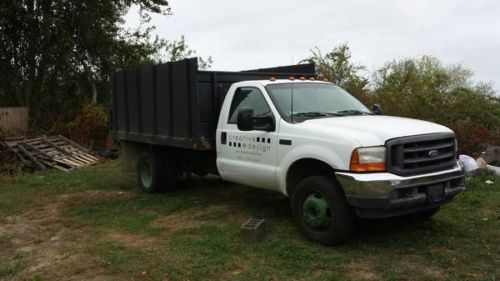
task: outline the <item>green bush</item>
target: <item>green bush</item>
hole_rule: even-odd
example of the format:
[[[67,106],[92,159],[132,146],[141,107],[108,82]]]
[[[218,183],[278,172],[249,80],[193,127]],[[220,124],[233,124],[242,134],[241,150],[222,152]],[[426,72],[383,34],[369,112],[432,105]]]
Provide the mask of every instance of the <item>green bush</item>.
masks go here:
[[[108,122],[108,110],[101,105],[92,103],[85,103],[74,119],[68,122],[63,122],[56,124],[54,131],[65,136],[82,145],[87,147],[98,146],[104,146],[109,135]]]
[[[374,76],[374,90],[371,96],[371,100],[381,105],[385,114],[415,118],[435,122],[449,127],[455,131],[459,142],[460,152],[477,156],[479,152],[485,149],[487,144],[494,144],[500,140],[500,99],[495,96],[492,86],[484,83],[473,83],[472,78],[472,72],[459,65],[445,66],[436,58],[425,56],[415,59],[405,59],[388,63],[376,72]]]
[[[490,144],[499,145],[500,137],[500,98],[496,95],[491,84],[473,82],[473,72],[459,65],[444,66],[437,58],[426,56],[397,60],[387,63],[372,74],[371,79],[364,77],[361,73],[366,72],[366,67],[351,62],[351,53],[347,44],[341,44],[329,52],[323,55],[318,48],[311,50],[310,57],[302,61],[315,63],[319,79],[326,79],[344,88],[369,107],[376,102],[381,105],[384,114],[426,120],[444,125],[455,131],[459,144],[460,153],[476,156]]]

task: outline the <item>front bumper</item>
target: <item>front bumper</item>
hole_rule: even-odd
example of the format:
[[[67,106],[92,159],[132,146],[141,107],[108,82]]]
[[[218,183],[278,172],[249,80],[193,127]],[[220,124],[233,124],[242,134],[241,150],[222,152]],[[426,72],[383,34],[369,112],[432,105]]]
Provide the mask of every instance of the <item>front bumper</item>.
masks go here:
[[[389,173],[357,173],[337,172],[336,175],[343,189],[348,201],[356,210],[359,217],[370,218],[378,218],[395,216],[418,212],[437,207],[452,200],[454,196],[464,190],[464,169],[458,161],[456,166],[451,169],[427,174],[404,177]]]

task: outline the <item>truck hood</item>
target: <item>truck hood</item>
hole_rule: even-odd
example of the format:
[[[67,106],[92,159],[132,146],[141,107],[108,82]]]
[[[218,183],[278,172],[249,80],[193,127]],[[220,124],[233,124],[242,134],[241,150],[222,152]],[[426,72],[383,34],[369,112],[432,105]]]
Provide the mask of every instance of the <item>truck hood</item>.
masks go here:
[[[350,136],[354,138],[359,142],[361,146],[370,146],[383,145],[387,140],[400,137],[436,133],[447,133],[453,131],[444,126],[430,122],[414,119],[390,116],[370,115],[366,116],[350,116],[310,119],[303,122],[300,125],[309,127],[315,131],[322,132],[329,136],[334,135]]]

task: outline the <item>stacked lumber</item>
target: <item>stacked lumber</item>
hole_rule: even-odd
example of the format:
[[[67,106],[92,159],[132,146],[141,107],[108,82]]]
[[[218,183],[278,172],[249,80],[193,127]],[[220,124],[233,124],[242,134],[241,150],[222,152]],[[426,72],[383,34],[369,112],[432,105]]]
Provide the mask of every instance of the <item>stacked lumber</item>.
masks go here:
[[[1,142],[4,148],[17,155],[24,165],[32,166],[38,169],[44,170],[52,168],[58,169],[64,171],[68,171],[77,168],[92,165],[98,163],[99,159],[89,153],[87,149],[68,139],[62,136],[52,136],[48,137],[42,136],[41,137],[27,138],[22,137],[16,138],[8,138]]]

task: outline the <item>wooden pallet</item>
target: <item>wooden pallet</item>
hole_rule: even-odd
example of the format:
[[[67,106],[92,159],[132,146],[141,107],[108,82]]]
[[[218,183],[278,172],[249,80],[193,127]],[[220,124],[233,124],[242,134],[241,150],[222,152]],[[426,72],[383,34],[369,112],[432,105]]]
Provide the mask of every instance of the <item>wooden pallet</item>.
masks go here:
[[[33,166],[39,169],[44,170],[51,168],[67,171],[77,168],[92,165],[99,162],[99,158],[91,155],[87,149],[62,136],[53,136],[47,137],[43,136],[41,137],[8,139],[3,142],[3,146],[7,148],[18,156],[24,164]]]

